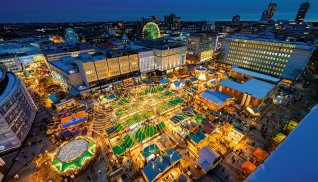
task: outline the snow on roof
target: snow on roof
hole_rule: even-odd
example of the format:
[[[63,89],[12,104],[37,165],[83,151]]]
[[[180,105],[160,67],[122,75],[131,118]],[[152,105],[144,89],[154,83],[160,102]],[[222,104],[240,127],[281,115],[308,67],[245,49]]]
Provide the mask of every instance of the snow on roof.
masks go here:
[[[288,182],[311,181],[318,181],[318,175],[317,171],[318,161],[318,157],[317,153],[318,149],[317,136],[318,124],[317,120],[318,114],[318,104],[306,116],[301,122],[280,145],[276,149],[265,161],[262,165],[261,165],[247,178],[246,182],[269,182],[267,181],[275,182],[288,181]]]
[[[222,105],[227,99],[232,98],[232,97],[221,92],[211,90],[207,90],[205,91],[200,95],[204,98],[211,101],[216,104],[218,105]]]
[[[270,83],[253,78],[242,84],[231,80],[223,80],[219,82],[220,85],[225,86],[240,92],[242,93],[246,93],[251,94],[254,98],[261,99],[265,97],[271,90],[275,88],[275,85]]]
[[[231,70],[237,72],[244,74],[249,75],[253,77],[269,81],[274,82],[275,82],[275,83],[280,81],[280,79],[270,76],[256,72],[248,70],[241,68],[236,67]]]

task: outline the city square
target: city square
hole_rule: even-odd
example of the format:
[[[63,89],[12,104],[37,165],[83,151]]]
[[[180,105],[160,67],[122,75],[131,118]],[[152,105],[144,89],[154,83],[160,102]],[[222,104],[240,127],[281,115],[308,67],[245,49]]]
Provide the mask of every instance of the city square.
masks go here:
[[[241,20],[239,15],[234,15],[231,21],[186,21],[173,14],[164,16],[162,21],[159,16],[144,17],[137,21],[127,21],[55,23],[0,23],[0,181],[48,181],[139,182],[193,182],[288,181],[315,181],[318,177],[313,171],[317,158],[314,153],[318,147],[314,144],[318,101],[318,55],[317,44],[318,26],[317,21],[303,21],[310,6],[308,1],[301,4],[294,20],[272,20],[277,4],[271,2],[261,15],[260,21]],[[293,170],[296,166],[304,169]]]

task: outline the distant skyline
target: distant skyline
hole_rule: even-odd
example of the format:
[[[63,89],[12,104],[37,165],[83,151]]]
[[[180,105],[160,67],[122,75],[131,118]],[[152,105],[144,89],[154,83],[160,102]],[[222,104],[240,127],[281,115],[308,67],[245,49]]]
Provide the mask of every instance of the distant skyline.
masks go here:
[[[230,20],[236,14],[240,15],[242,20],[259,20],[263,11],[267,8],[270,1],[266,0],[225,0],[221,1],[209,0],[161,0],[157,1],[143,0],[57,0],[1,0],[0,13],[0,23],[56,22],[104,21],[131,20],[139,20],[143,17],[154,15],[158,15],[160,18],[173,12],[183,20]],[[283,19],[294,20],[300,5],[305,0],[278,0],[273,2],[277,2],[277,8],[275,13],[273,19]],[[309,1],[311,5],[306,17],[304,21],[318,21],[318,0]]]

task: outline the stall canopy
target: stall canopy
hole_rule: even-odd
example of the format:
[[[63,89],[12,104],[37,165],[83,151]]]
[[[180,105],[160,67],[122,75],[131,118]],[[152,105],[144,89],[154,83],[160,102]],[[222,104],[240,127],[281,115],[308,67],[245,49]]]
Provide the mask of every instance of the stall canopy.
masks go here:
[[[189,136],[192,142],[193,141],[196,145],[204,139],[205,139],[206,135],[200,130],[197,134],[193,133],[189,135]]]
[[[273,141],[277,143],[278,144],[282,142],[286,137],[287,136],[282,133],[278,133],[273,139]]]
[[[247,160],[242,164],[241,169],[242,171],[248,174],[251,174],[256,168],[256,167],[253,163],[248,160]]]
[[[147,179],[147,181],[151,182],[154,181],[165,172],[168,170],[181,159],[180,155],[174,150],[168,150],[168,151],[163,154],[163,155],[158,157],[153,161],[149,162],[144,168],[142,171],[144,175]]]
[[[211,169],[213,165],[217,160],[217,159],[221,156],[210,148],[208,147],[204,147],[199,151],[199,155],[200,157],[196,162],[202,167],[206,174],[210,169]]]
[[[195,77],[191,77],[189,80],[193,83],[197,82],[198,80],[199,79]]]
[[[87,121],[87,115],[85,111],[81,111],[79,112],[78,112],[69,116],[68,116],[61,118],[61,124],[62,128],[67,128],[71,126],[79,124]]]
[[[207,90],[205,91],[200,95],[204,98],[218,105],[221,105],[228,99],[234,98],[221,92],[211,90]]]
[[[258,148],[253,152],[253,156],[259,160],[259,161],[263,161],[264,160],[268,157],[268,153],[264,150],[260,148]]]
[[[149,162],[145,167],[144,166],[143,172],[145,176],[147,179],[147,181],[151,182],[155,180],[160,173],[161,172],[159,168],[154,161]]]
[[[159,151],[159,147],[155,144],[152,144],[144,148],[142,152],[141,153],[145,159],[149,157],[150,155],[154,154],[154,153]]]

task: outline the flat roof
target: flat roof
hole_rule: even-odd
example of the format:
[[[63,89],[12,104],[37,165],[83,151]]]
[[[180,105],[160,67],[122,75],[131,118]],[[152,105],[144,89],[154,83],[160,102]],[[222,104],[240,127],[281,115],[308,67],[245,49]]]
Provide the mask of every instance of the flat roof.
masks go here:
[[[59,69],[68,74],[74,74],[79,72],[78,68],[75,64],[74,62],[74,58],[70,57],[64,57],[64,58],[57,60],[51,61],[48,63]]]
[[[317,171],[318,157],[317,153],[318,149],[318,145],[317,141],[318,133],[317,134],[318,126],[317,118],[318,116],[318,105],[316,105],[305,117],[293,131],[286,138],[265,161],[245,180],[248,182],[266,182],[270,181],[274,182],[285,181],[291,182],[306,181],[318,181],[318,175]]]
[[[254,98],[261,99],[265,97],[271,90],[275,88],[275,85],[270,83],[253,78],[243,83],[242,84],[231,80],[221,80],[219,83],[220,85],[228,87],[234,90],[238,91],[242,93],[246,93],[251,94]]]
[[[280,79],[270,76],[260,73],[253,71],[252,71],[245,69],[237,67],[236,67],[231,70],[237,72],[244,74],[249,75],[250,75],[250,76],[264,80],[265,80],[277,83],[278,81],[279,83]]]
[[[239,34],[231,37],[227,37],[223,39],[231,41],[233,39],[249,40],[265,42],[270,42],[284,44],[296,45],[296,48],[301,49],[310,50],[314,50],[315,48],[316,47],[312,44],[307,44],[303,42],[294,42],[284,41],[273,39],[259,38],[261,37],[254,36],[254,34]]]
[[[227,99],[234,98],[230,96],[221,92],[211,90],[207,90],[205,91],[200,95],[204,98],[218,105],[222,105]]]

